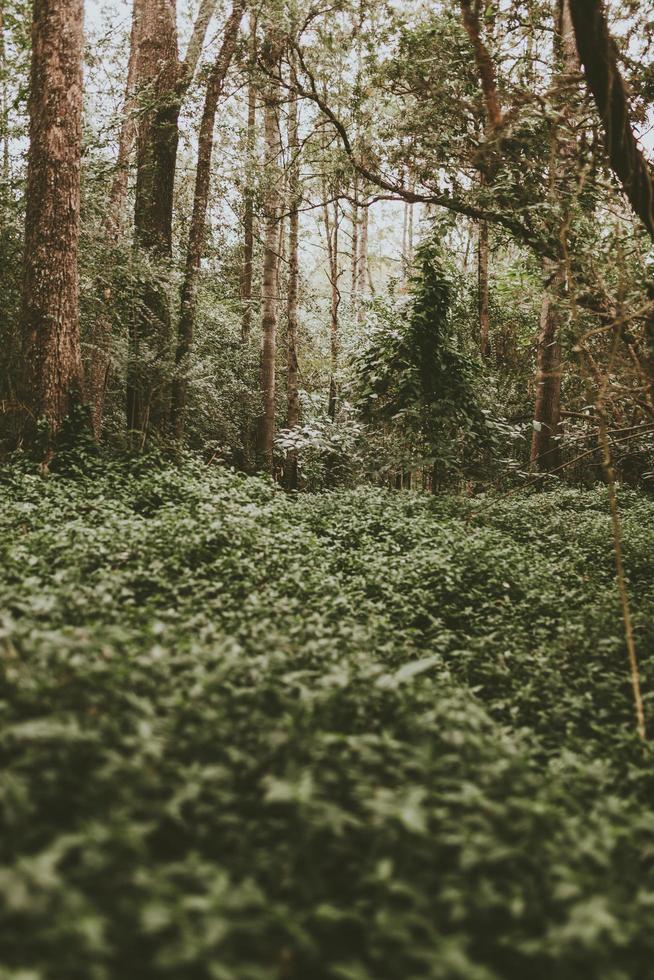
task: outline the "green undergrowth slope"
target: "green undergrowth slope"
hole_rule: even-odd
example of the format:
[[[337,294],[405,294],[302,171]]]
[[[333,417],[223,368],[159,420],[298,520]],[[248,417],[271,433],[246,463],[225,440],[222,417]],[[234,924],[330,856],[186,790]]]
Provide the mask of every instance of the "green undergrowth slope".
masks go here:
[[[5,470],[0,480],[0,980],[133,980],[156,978],[231,980],[630,980],[654,976],[654,759],[636,738],[616,588],[606,493],[564,490],[502,501],[441,499],[369,490],[290,498],[268,484],[190,462],[174,467],[142,461],[72,478]],[[654,723],[654,503],[623,493],[624,548],[648,713]]]

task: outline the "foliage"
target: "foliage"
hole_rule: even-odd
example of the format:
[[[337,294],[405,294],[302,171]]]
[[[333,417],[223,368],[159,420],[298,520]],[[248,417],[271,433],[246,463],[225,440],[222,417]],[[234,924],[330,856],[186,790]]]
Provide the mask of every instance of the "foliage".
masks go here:
[[[457,442],[457,454],[461,456],[461,443],[467,435],[483,436],[483,418],[478,407],[474,383],[476,374],[474,361],[459,345],[450,315],[451,283],[442,258],[440,244],[428,239],[419,246],[416,258],[416,272],[411,282],[412,302],[390,322],[380,319],[376,330],[369,335],[367,345],[356,358],[355,369],[358,379],[358,402],[365,418],[381,421],[399,428],[404,436],[413,437],[424,461],[454,466],[453,442]]]
[[[0,975],[4,980],[139,977],[329,980],[517,980],[552,977],[615,980],[647,975],[652,958],[652,758],[635,739],[619,620],[605,491],[562,491],[525,498],[464,500],[370,490],[287,497],[269,484],[188,459],[177,466],[145,457],[121,464],[89,457],[78,460],[78,476],[42,478],[17,465],[1,473],[0,546],[2,773],[0,780]],[[627,491],[621,495],[625,555],[650,719],[654,686],[653,504]]]

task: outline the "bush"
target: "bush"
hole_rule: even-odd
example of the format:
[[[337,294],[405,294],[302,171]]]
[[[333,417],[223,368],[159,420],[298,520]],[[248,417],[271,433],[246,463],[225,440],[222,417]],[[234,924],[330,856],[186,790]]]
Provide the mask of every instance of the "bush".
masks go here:
[[[11,468],[2,477],[0,596],[3,667],[1,756],[0,977],[15,980],[135,977],[330,980],[469,980],[646,976],[654,953],[651,919],[654,892],[651,754],[634,736],[604,491],[562,491],[522,499],[467,501],[367,490],[288,498],[269,484],[187,460],[178,467],[139,459],[130,464],[90,463],[87,476],[42,478]],[[654,504],[632,494],[624,500],[625,549],[646,691],[652,691]]]

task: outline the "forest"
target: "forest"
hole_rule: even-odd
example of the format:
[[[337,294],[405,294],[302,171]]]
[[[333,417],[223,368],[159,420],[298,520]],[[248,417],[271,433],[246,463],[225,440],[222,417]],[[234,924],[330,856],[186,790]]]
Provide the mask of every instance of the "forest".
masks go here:
[[[0,0],[0,980],[646,980],[654,976],[654,536],[654,2],[632,0]]]

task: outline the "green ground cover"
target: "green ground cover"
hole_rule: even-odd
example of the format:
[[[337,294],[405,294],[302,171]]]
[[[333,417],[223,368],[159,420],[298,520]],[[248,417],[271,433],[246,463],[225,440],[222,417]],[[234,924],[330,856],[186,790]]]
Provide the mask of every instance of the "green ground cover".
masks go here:
[[[0,508],[0,977],[4,980],[112,980],[151,977],[226,980],[540,980],[630,980],[654,976],[654,776],[652,752],[635,737],[605,492],[565,490],[492,502],[365,490],[292,498],[266,484],[190,461],[174,467],[143,462],[107,465],[87,476],[42,478],[15,468],[3,471]],[[623,492],[624,546],[645,690],[654,693],[654,502]],[[654,700],[648,692],[645,707],[654,720]]]

